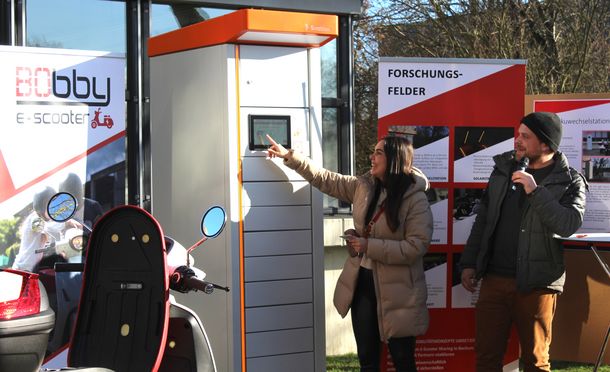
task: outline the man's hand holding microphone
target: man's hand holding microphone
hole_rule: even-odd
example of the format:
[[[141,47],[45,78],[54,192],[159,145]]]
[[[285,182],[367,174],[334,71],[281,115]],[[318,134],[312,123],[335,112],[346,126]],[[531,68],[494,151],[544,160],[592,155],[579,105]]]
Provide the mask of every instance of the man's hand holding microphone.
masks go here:
[[[520,184],[522,186],[526,194],[530,194],[532,192],[536,189],[537,185],[532,175],[526,172],[525,171],[529,164],[529,158],[524,156],[519,160],[517,168],[512,174],[511,179],[511,191],[516,191]]]

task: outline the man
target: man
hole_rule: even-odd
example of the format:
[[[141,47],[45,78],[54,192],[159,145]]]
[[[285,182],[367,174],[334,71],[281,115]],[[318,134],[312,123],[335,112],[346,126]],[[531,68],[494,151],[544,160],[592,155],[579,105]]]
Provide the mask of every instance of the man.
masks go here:
[[[477,371],[500,371],[512,323],[516,325],[521,348],[521,358],[525,371],[550,371],[549,356],[552,324],[557,296],[563,289],[565,274],[562,245],[555,235],[566,237],[576,232],[582,223],[585,207],[586,180],[577,171],[569,167],[567,159],[558,149],[562,135],[562,124],[556,114],[544,112],[534,112],[524,117],[519,127],[514,150],[494,157],[495,165],[460,262],[462,284],[467,291],[475,292],[479,279],[483,279],[476,308],[476,339],[475,343]],[[517,169],[518,162],[525,157],[529,158],[529,167],[524,170]]]

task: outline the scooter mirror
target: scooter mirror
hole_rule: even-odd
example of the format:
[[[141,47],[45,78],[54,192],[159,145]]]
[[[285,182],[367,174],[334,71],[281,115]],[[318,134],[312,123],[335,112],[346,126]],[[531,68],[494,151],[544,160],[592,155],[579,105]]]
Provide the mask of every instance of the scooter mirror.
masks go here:
[[[208,238],[212,238],[218,236],[222,231],[225,225],[226,221],[226,214],[223,208],[219,206],[214,206],[207,211],[204,215],[201,222],[201,230],[204,236]]]
[[[74,214],[77,208],[77,202],[74,196],[65,192],[61,192],[54,195],[50,200],[47,206],[47,210],[49,217],[53,220],[57,222],[64,222],[71,218]]]

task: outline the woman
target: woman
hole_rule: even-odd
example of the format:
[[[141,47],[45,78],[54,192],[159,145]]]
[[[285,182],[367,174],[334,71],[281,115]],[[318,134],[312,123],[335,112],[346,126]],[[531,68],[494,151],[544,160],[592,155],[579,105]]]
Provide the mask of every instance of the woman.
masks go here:
[[[432,215],[425,192],[429,184],[422,172],[412,166],[413,146],[403,137],[389,136],[378,142],[371,156],[371,171],[359,177],[341,175],[315,166],[305,157],[277,143],[268,135],[271,145],[268,150],[269,157],[283,157],[285,165],[295,170],[315,187],[327,194],[353,204],[353,219],[355,228],[345,232],[348,247],[353,254],[347,258],[335,289],[334,304],[341,316],[345,317],[351,307],[353,325],[361,371],[378,371],[380,363],[380,341],[387,342],[397,371],[416,371],[414,355],[415,347],[415,336],[425,333],[428,326],[428,314],[426,306],[427,293],[423,265],[423,257],[430,243],[432,232]]]

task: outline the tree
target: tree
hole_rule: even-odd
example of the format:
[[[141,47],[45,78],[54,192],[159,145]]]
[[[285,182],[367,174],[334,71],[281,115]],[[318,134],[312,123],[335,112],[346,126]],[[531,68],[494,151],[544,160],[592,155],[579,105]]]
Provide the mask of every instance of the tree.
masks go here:
[[[18,235],[20,222],[18,218],[12,218],[10,219],[4,219],[0,220],[0,256],[7,256],[9,264],[12,264],[12,260],[14,253],[18,247],[20,241],[20,237]],[[0,260],[0,265],[4,264]]]
[[[14,243],[19,240],[18,234],[19,226],[18,222],[19,222],[17,218],[13,218],[7,219],[0,220],[0,248],[4,248],[4,249],[8,247]]]
[[[364,0],[364,14],[355,26],[355,82],[357,150],[356,161],[358,170],[364,165],[358,144],[366,142],[376,127],[377,88],[376,61],[379,56],[458,58],[527,59],[526,94],[581,93],[610,92],[610,0],[503,0],[385,0]]]
[[[353,27],[354,35],[354,81],[355,133],[355,156],[356,174],[362,174],[370,168],[370,161],[368,156],[376,144],[377,138],[377,69],[378,57],[376,36],[380,34],[376,29],[380,23],[375,13],[371,11],[369,1],[363,0],[363,14],[360,19],[355,22]]]
[[[563,0],[559,1],[489,0],[461,0],[457,1],[437,0],[389,0],[381,3],[377,17],[386,26],[379,29],[384,33],[378,35],[380,56],[391,55],[433,57],[527,59],[527,94],[571,93],[584,92],[592,93],[608,91],[610,80],[610,36],[607,29],[610,24],[610,0]]]
[[[63,48],[63,44],[61,42],[57,41],[51,41],[47,40],[45,36],[36,35],[32,37],[28,37],[28,40],[27,45],[31,47],[35,47],[56,48]]]

